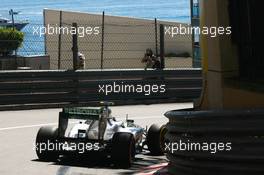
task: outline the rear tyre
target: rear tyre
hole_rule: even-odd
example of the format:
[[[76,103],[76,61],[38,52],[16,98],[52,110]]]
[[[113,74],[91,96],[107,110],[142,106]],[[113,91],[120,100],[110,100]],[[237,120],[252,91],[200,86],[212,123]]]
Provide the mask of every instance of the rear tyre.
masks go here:
[[[166,130],[165,125],[161,126],[160,126],[156,124],[152,124],[147,133],[146,142],[151,155],[158,156],[162,155],[164,154],[165,140],[165,135],[167,131],[167,128]]]
[[[54,127],[41,127],[38,132],[37,134],[36,141],[36,153],[39,159],[39,160],[46,161],[57,161],[59,155],[57,151],[55,146],[56,142],[56,140],[58,137],[58,128]]]
[[[131,165],[135,157],[135,143],[133,135],[130,133],[115,133],[112,140],[112,153],[111,155],[114,165],[120,167],[125,168],[129,168]]]

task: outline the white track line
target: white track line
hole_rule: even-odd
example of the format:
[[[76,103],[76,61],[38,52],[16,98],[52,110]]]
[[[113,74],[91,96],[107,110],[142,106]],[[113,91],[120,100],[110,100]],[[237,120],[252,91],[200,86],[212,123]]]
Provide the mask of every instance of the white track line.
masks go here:
[[[42,124],[30,125],[18,126],[12,127],[0,128],[0,131],[12,130],[17,129],[31,128],[36,127],[48,126],[53,125],[58,125],[58,123],[48,123],[46,124]]]

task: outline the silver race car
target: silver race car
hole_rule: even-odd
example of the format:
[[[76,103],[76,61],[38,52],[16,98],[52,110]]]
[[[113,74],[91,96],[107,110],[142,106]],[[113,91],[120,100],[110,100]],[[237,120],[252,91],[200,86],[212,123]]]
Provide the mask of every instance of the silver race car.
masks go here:
[[[108,107],[113,103],[106,102],[102,102],[100,107],[82,107],[64,108],[59,115],[59,122],[58,127],[41,127],[38,132],[36,139],[36,152],[39,159],[47,161],[56,161],[63,156],[72,155],[84,155],[89,158],[93,158],[94,156],[103,155],[107,158],[111,159],[115,165],[125,167],[130,167],[134,159],[136,154],[140,153],[145,150],[149,150],[152,155],[162,155],[164,147],[166,130],[164,126],[160,127],[154,124],[148,130],[135,124],[133,120],[117,121],[111,114],[111,109]]]

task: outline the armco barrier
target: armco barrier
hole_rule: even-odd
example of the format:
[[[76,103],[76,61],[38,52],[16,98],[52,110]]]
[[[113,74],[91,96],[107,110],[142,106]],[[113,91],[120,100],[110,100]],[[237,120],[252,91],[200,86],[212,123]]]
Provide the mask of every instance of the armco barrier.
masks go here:
[[[50,71],[0,71],[0,110],[12,109],[31,108],[56,107],[71,105],[83,105],[93,103],[104,100],[105,101],[114,101],[120,104],[155,103],[183,100],[193,101],[191,100],[199,97],[201,92],[202,84],[201,69],[172,69],[168,70],[150,70],[146,71],[142,70],[89,70],[67,71],[62,70]],[[166,85],[166,92],[164,93],[152,94],[147,96],[140,93],[113,93],[106,95],[102,93],[99,93],[99,85],[113,84],[114,81],[117,84],[127,84],[132,85],[143,84],[141,85],[149,84]]]
[[[171,174],[180,175],[260,175],[264,175],[264,109],[259,109],[257,110],[226,110],[222,111],[218,110],[208,111],[200,111],[184,110],[167,112],[165,115],[169,120],[169,122],[166,126],[168,130],[166,137],[168,144],[174,144],[174,150],[170,149],[167,149],[167,157],[170,162],[169,170]],[[216,153],[212,153],[213,147],[208,151],[205,149],[198,150],[191,147],[180,150],[175,147],[176,143],[180,146],[180,143],[189,143],[211,144],[211,146],[217,143],[218,145]],[[231,143],[231,149],[227,149],[223,150],[222,144],[220,151],[219,143]]]

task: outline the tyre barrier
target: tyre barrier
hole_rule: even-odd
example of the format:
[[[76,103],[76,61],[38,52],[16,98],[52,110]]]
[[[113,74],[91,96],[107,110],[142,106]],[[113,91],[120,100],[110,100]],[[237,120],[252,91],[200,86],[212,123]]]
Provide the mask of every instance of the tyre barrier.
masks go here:
[[[165,150],[170,163],[169,164],[169,173],[177,175],[259,175],[264,175],[264,109],[254,110],[228,110],[196,111],[190,109],[185,110],[169,111],[164,115],[170,120],[166,126],[168,131],[165,137],[166,139],[166,145]]]

